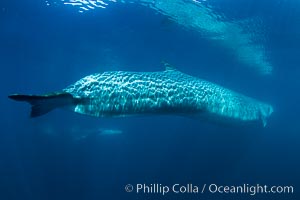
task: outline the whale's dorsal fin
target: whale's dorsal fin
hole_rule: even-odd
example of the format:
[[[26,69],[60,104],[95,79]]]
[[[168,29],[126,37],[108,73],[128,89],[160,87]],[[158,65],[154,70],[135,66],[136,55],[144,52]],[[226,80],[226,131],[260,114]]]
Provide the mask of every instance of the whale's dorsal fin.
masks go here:
[[[161,61],[161,62],[165,69],[165,71],[179,71],[176,69],[177,68],[172,65],[164,61]]]

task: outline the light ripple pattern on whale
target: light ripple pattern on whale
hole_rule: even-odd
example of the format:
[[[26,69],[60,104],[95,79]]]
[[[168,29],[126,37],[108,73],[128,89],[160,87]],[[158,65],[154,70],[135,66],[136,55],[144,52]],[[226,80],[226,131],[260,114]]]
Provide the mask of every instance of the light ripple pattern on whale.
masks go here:
[[[267,119],[273,111],[272,106],[232,91],[216,84],[188,75],[174,69],[167,68],[164,72],[132,72],[116,71],[90,75],[85,77],[62,91],[72,94],[73,98],[86,99],[83,103],[79,103],[74,109],[75,112],[98,117],[111,116],[121,116],[143,114],[174,114],[191,116],[200,114],[211,116],[212,118],[242,121],[246,122],[253,121],[261,121],[265,127]]]

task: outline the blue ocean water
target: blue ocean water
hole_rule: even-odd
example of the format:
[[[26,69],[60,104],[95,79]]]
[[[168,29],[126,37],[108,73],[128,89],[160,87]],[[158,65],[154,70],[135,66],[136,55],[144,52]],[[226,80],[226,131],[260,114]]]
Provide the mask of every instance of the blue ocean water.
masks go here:
[[[0,153],[0,199],[22,199],[26,200],[45,199],[85,199],[89,200],[104,199],[275,199],[299,199],[299,158],[300,108],[299,104],[300,26],[300,3],[292,0],[264,1],[247,0],[243,1],[202,1],[208,9],[226,17],[227,23],[246,26],[244,34],[253,36],[253,40],[264,46],[266,58],[273,68],[272,74],[261,74],[236,58],[235,52],[223,45],[235,45],[234,40],[220,45],[213,38],[201,33],[194,27],[184,27],[190,20],[180,24],[166,13],[135,3],[109,3],[106,9],[99,8],[80,13],[76,6],[68,6],[59,1],[51,1],[49,7],[45,1],[0,1],[0,14],[1,116]],[[163,71],[162,60],[169,62],[181,71],[216,83],[272,104],[274,108],[274,112],[268,121],[267,127],[257,126],[242,127],[207,122],[203,120],[172,116],[150,116],[107,119],[87,117],[62,110],[56,110],[42,117],[32,119],[28,117],[29,106],[9,100],[7,96],[12,93],[38,94],[59,90],[85,76],[93,73],[113,70],[136,71]],[[244,185],[293,186],[294,194],[222,194],[206,192],[178,194],[174,193],[162,194],[126,192],[124,188],[128,184],[145,184],[149,186],[156,184],[171,186],[177,183],[181,185],[193,184],[201,189],[204,184],[233,185]],[[120,130],[121,134],[101,134],[104,130]],[[257,54],[249,52],[250,60]],[[217,22],[204,15],[210,20],[205,22]],[[230,29],[220,33],[226,34]],[[239,38],[238,34],[232,38]]]

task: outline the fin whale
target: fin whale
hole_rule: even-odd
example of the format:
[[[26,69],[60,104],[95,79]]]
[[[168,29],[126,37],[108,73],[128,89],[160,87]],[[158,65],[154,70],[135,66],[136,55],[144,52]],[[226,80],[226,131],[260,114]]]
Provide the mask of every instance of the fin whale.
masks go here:
[[[37,117],[47,113],[54,109],[59,108],[66,107],[77,113],[98,117],[109,117],[133,115],[158,114],[189,115],[207,116],[217,119],[244,122],[262,122],[263,126],[266,126],[266,121],[273,111],[272,106],[228,89],[213,83],[186,74],[179,71],[170,65],[165,64],[166,68],[164,71],[156,72],[137,72],[115,71],[93,74],[83,78],[59,92],[42,95],[29,95],[13,94],[8,97],[14,100],[23,101],[30,103],[32,107],[31,112],[31,117]]]

